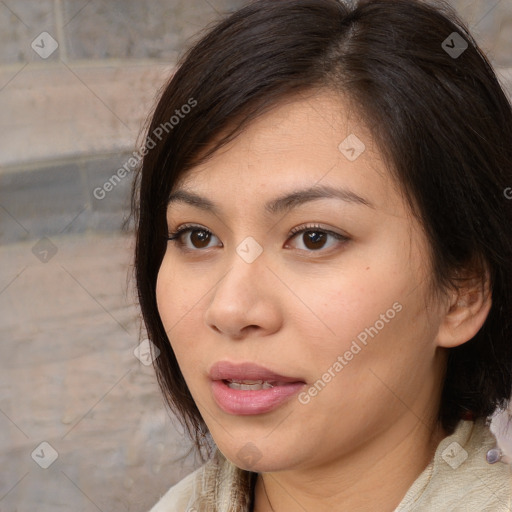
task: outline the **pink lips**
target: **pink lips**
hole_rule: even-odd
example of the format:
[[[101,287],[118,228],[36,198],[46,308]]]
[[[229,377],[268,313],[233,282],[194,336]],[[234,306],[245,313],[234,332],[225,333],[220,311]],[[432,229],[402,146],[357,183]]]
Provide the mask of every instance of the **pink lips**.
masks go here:
[[[274,410],[300,391],[306,383],[302,378],[284,376],[252,363],[234,364],[226,361],[222,361],[214,364],[210,370],[211,386],[213,397],[220,408],[225,412],[237,415],[252,415],[265,413]],[[254,390],[232,389],[228,384],[232,381],[262,381],[272,384],[272,388]]]

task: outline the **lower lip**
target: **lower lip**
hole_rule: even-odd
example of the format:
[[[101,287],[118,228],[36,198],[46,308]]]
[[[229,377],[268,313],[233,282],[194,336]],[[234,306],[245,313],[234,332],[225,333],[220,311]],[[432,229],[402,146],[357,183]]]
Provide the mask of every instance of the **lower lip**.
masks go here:
[[[254,415],[269,412],[279,407],[303,388],[305,384],[301,382],[291,383],[266,389],[256,390],[244,390],[232,389],[222,380],[212,381],[212,391],[214,399],[220,408],[225,412],[236,415]]]

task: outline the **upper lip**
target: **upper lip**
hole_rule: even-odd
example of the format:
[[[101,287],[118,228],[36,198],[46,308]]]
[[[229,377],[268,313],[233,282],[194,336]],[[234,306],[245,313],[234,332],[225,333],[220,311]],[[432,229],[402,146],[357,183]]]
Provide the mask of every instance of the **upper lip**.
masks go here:
[[[281,375],[262,366],[250,362],[234,363],[226,361],[219,361],[212,365],[209,375],[212,380],[251,380],[256,381],[258,380],[270,382],[306,382],[299,377],[293,377]]]

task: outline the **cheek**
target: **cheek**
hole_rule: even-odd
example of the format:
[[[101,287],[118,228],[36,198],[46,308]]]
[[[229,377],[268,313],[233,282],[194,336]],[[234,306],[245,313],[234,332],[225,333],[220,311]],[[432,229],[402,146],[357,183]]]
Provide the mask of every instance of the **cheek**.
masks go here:
[[[180,294],[175,282],[169,274],[164,261],[158,273],[156,285],[156,299],[158,311],[163,324],[167,332],[170,330],[175,321],[177,299]]]
[[[156,298],[158,311],[169,341],[181,368],[182,355],[187,353],[183,348],[185,344],[184,339],[188,317],[192,312],[188,302],[190,294],[178,279],[176,273],[171,271],[172,266],[166,264],[165,259],[158,274],[156,286]]]
[[[316,281],[313,288],[309,283],[304,283],[296,288],[298,297],[303,297],[307,309],[303,308],[304,312],[300,321],[308,332],[314,331],[315,325],[318,332],[332,339],[347,340],[358,334],[364,328],[374,324],[378,320],[381,313],[385,313],[399,297],[396,281],[390,280],[379,280],[379,272],[373,272],[368,271],[358,272],[351,270],[350,272],[334,274],[326,278]]]
[[[295,315],[303,342],[302,349],[308,360],[314,362],[316,373],[322,373],[332,366],[339,356],[345,355],[349,365],[360,369],[364,366],[394,366],[398,359],[412,360],[424,352],[433,335],[424,306],[424,286],[418,282],[417,275],[403,267],[401,271],[395,266],[372,263],[346,273],[339,273],[330,278],[316,281],[315,292],[311,293],[312,288],[305,283],[297,289],[297,295],[304,298],[309,309],[302,308],[302,315]]]
[[[165,256],[157,277],[156,288],[156,297],[158,310],[163,323],[166,330],[178,328],[178,325],[184,321],[187,321],[187,317],[194,314],[194,308],[201,296],[195,283],[191,282],[184,273],[180,271],[178,265],[174,264],[170,257]]]
[[[201,324],[203,301],[208,300],[201,283],[194,280],[192,276],[188,277],[170,258],[165,257],[157,277],[156,288],[156,298],[158,311],[170,343],[184,375],[191,362],[196,355],[201,354],[200,348],[201,338],[198,334],[197,329]]]
[[[369,293],[366,300],[360,299],[355,307],[344,298],[333,294],[330,298],[329,309],[322,318],[334,332],[322,337],[314,335],[314,330],[304,322],[302,329],[304,335],[302,349],[303,359],[308,361],[309,386],[303,399],[311,401],[310,414],[324,418],[333,417],[346,419],[347,411],[351,414],[353,422],[370,422],[370,411],[378,411],[386,404],[385,414],[393,416],[402,412],[403,404],[395,394],[408,403],[412,403],[421,388],[419,382],[427,382],[433,355],[432,332],[426,320],[417,318],[419,312],[411,297],[400,296],[399,291],[377,296]],[[358,404],[367,404],[362,409]]]

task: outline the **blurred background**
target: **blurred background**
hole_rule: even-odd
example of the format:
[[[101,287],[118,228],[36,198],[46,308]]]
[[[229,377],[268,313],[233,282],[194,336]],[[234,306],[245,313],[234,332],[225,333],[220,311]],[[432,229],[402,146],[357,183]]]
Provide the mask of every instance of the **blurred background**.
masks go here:
[[[177,421],[165,409],[152,371],[150,354],[140,325],[133,288],[130,283],[132,236],[120,229],[128,213],[128,196],[132,172],[138,161],[134,152],[145,120],[161,88],[172,73],[177,59],[208,24],[246,3],[242,0],[0,0],[0,469],[0,512],[93,511],[145,511],[173,484],[199,465]],[[488,54],[507,90],[512,93],[512,0],[455,0],[451,1]]]

